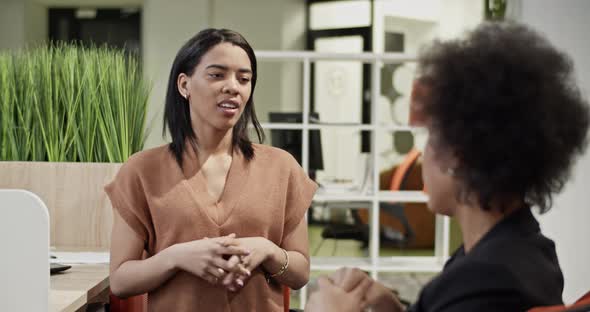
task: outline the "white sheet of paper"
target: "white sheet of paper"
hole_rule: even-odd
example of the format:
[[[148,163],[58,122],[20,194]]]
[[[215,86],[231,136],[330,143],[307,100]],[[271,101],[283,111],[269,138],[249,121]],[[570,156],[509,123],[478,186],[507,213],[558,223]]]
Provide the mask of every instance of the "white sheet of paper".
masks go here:
[[[52,251],[51,254],[57,258],[53,259],[49,259],[51,263],[72,264],[98,264],[109,263],[110,252],[62,252]]]

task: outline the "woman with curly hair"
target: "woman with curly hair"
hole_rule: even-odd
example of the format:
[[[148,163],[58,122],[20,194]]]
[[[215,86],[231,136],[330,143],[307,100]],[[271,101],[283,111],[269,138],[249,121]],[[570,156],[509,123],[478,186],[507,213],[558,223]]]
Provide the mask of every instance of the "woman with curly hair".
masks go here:
[[[434,213],[455,217],[461,228],[464,243],[447,262],[442,272],[423,288],[416,303],[409,307],[408,311],[524,311],[534,306],[562,304],[563,279],[553,241],[543,236],[531,209],[536,208],[542,214],[551,208],[553,195],[561,190],[567,181],[574,161],[585,150],[589,120],[589,107],[572,78],[572,63],[566,55],[556,50],[546,39],[524,26],[512,23],[488,23],[480,26],[463,39],[434,43],[420,55],[413,109],[420,113],[420,121],[429,131],[423,162],[423,179],[429,194],[428,206]],[[319,279],[320,290],[309,299],[308,311],[357,311],[370,305],[376,311],[404,311],[395,296],[382,285],[372,281],[367,275],[357,269],[342,269],[328,278]]]

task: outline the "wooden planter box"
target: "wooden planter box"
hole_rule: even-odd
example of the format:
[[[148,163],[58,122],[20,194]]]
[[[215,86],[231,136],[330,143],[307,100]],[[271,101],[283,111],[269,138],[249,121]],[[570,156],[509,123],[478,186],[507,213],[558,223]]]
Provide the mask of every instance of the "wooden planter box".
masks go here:
[[[50,242],[52,246],[67,247],[75,247],[108,249],[110,245],[110,239],[112,223],[112,207],[103,187],[113,179],[122,164],[102,163],[62,163],[40,162],[0,162],[0,188],[19,189],[28,190],[36,194],[43,200],[49,211],[50,219]]]

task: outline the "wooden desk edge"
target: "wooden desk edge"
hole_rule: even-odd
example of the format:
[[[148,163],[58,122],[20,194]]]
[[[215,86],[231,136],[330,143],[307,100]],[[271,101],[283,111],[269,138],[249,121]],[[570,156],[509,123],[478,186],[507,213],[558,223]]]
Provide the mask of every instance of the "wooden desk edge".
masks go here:
[[[50,284],[49,302],[51,311],[56,311],[65,312],[76,311],[87,304],[101,302],[107,303],[109,298],[109,275],[108,264],[73,264],[71,270],[74,272],[68,272],[71,274],[82,273],[80,272],[76,272],[76,269],[92,267],[101,268],[106,270],[104,278],[100,279],[95,285],[91,286],[88,290],[84,291],[84,289],[67,289],[68,287],[60,288],[62,287],[56,285],[56,280],[57,276],[52,276],[54,281]],[[73,300],[66,298],[72,302],[67,302],[63,305],[63,297],[71,297],[77,297]],[[74,295],[77,291],[79,294]],[[57,286],[58,288],[53,288]]]

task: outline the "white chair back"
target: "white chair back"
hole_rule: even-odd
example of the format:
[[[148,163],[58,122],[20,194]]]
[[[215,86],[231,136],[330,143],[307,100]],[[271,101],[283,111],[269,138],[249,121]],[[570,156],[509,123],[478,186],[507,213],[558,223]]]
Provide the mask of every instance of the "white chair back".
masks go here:
[[[50,230],[48,209],[40,198],[31,192],[23,190],[0,189],[0,311],[48,311],[48,303],[50,274],[49,269],[49,236]]]

